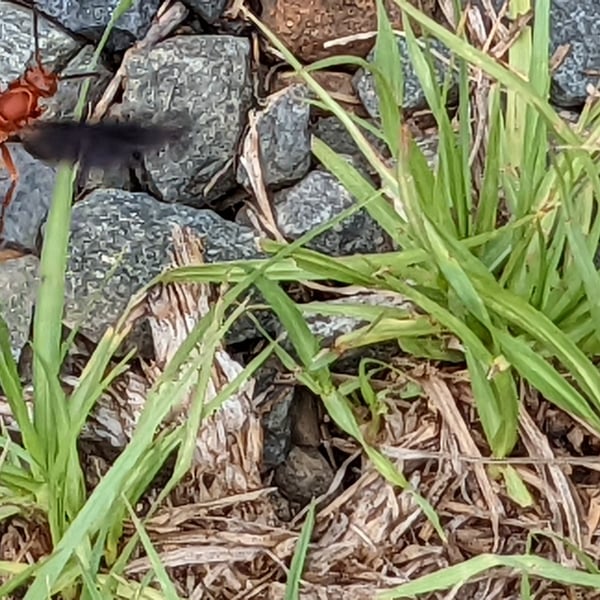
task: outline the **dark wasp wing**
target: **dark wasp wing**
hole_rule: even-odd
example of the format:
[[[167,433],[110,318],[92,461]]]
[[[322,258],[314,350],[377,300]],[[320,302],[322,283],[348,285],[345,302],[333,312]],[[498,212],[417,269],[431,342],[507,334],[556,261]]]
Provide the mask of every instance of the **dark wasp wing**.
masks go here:
[[[181,132],[179,128],[155,125],[142,125],[131,122],[110,122],[88,123],[73,121],[46,122],[39,121],[19,134],[25,149],[34,157],[47,162],[57,162],[64,161],[72,163],[79,161],[84,167],[96,167],[105,168],[126,163],[150,150],[157,149],[172,141],[175,141]]]

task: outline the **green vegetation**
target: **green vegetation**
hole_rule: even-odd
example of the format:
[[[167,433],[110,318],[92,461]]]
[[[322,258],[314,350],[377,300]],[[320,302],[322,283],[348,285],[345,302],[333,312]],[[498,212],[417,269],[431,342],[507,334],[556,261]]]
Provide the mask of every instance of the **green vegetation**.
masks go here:
[[[44,598],[58,592],[65,598],[178,598],[143,526],[131,509],[172,452],[178,452],[173,475],[150,510],[151,515],[189,468],[197,427],[274,352],[299,381],[319,397],[336,426],[360,443],[387,481],[406,489],[406,478],[366,439],[350,398],[358,389],[377,415],[369,384],[373,372],[362,367],[354,382],[336,385],[331,369],[339,353],[323,348],[304,322],[307,312],[324,306],[298,306],[282,289],[283,282],[328,280],[396,294],[410,300],[419,310],[344,304],[339,310],[370,323],[342,340],[345,349],[391,340],[415,358],[467,364],[481,425],[494,458],[509,457],[518,438],[521,382],[525,382],[557,406],[600,433],[600,374],[592,359],[600,352],[600,279],[594,261],[600,238],[599,210],[600,175],[593,151],[600,131],[600,110],[590,103],[576,126],[569,128],[548,103],[549,75],[547,64],[549,0],[536,1],[535,27],[526,30],[509,53],[510,70],[425,16],[404,0],[395,0],[409,18],[452,50],[458,87],[458,126],[445,109],[448,85],[438,87],[429,57],[407,24],[405,33],[413,63],[439,129],[439,166],[432,171],[400,115],[402,80],[391,66],[400,60],[394,35],[379,0],[380,18],[374,65],[353,57],[336,57],[304,69],[254,16],[248,15],[305,80],[318,100],[314,101],[341,119],[381,180],[380,189],[318,139],[312,151],[358,200],[355,207],[293,244],[263,243],[270,259],[173,269],[150,283],[226,281],[233,285],[201,321],[151,390],[132,440],[88,497],[76,443],[87,417],[104,390],[127,369],[128,356],[107,372],[112,357],[131,328],[128,313],[145,297],[143,289],[118,324],[104,335],[75,389],[67,396],[58,377],[66,349],[60,338],[74,170],[60,167],[41,260],[41,285],[34,324],[34,406],[30,416],[4,328],[1,332],[0,381],[23,436],[20,446],[3,434],[4,458],[0,471],[2,518],[17,514],[47,522],[54,550],[46,560],[27,569],[15,564],[0,564],[0,573],[15,575],[0,591],[4,598],[20,585],[29,585],[25,600]],[[213,355],[229,326],[247,307],[241,302],[250,286],[256,286],[286,328],[299,363],[273,340],[256,360],[208,406],[203,406]],[[520,556],[483,555],[403,585],[381,597],[403,597],[449,588],[499,565],[565,583],[600,587],[600,574],[573,571],[531,554]],[[398,251],[372,256],[330,257],[303,248],[307,240],[363,207],[395,241]],[[350,61],[374,72],[382,118],[379,131],[344,111],[310,75],[316,70]],[[473,75],[481,71],[491,79],[483,122],[487,130],[487,147],[480,177],[474,177],[471,162],[474,133],[471,95]],[[125,578],[123,569],[139,541],[150,556],[161,592]],[[314,517],[311,511],[293,563],[288,597],[295,597]],[[170,410],[191,393],[194,399],[187,423],[161,431],[160,427]],[[527,496],[525,485],[511,466],[501,464],[496,468],[516,502]],[[365,140],[365,128],[384,140],[392,156],[392,165],[383,162]],[[415,498],[443,540],[446,536],[434,508],[414,490]],[[124,521],[134,521],[137,534],[121,549]],[[527,0],[511,3],[514,15],[528,8]],[[116,15],[131,3],[121,0]]]

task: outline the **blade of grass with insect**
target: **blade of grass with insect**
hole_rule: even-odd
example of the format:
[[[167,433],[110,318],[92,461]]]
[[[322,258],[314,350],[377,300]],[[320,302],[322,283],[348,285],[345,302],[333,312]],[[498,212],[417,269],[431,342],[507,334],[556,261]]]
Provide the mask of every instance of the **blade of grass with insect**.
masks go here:
[[[518,426],[519,400],[514,380],[509,370],[497,370],[491,377],[495,364],[490,365],[483,361],[466,344],[465,349],[465,356],[473,390],[473,395],[478,415],[494,457],[502,458],[506,456],[513,450],[518,438]],[[495,337],[499,334],[495,331]]]
[[[61,165],[58,170],[50,208],[47,220],[39,267],[40,283],[34,318],[33,369],[33,379],[35,395],[35,409],[33,415],[33,423],[37,436],[35,440],[30,436],[23,438],[37,456],[36,462],[44,468],[48,480],[52,482],[53,489],[49,496],[48,516],[53,540],[60,538],[66,521],[75,514],[82,499],[83,477],[79,464],[76,448],[72,447],[66,453],[61,431],[70,431],[70,423],[64,395],[60,389],[59,376],[61,361],[61,343],[65,285],[65,277],[72,197],[75,172],[74,168]],[[131,0],[122,0],[117,10],[125,9],[131,4]],[[67,458],[59,464],[56,460],[59,453],[65,453]],[[22,428],[27,434],[27,425]],[[103,48],[97,48],[98,55]]]

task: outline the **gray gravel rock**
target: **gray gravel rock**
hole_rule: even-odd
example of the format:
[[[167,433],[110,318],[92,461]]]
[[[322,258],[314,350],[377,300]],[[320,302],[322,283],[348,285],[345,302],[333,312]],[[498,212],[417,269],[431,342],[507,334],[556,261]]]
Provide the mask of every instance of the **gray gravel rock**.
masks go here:
[[[228,0],[185,0],[184,3],[195,12],[204,20],[210,24],[214,24],[220,18],[228,3]]]
[[[311,448],[305,448],[293,446],[285,462],[275,470],[274,482],[278,485],[282,494],[290,500],[304,506],[310,502],[312,498],[316,498],[327,492],[334,479],[335,474],[331,466],[318,450]]]
[[[307,88],[303,85],[292,85],[272,95],[267,100],[266,107],[257,113],[257,128],[260,152],[261,172],[264,183],[268,186],[279,186],[297,181],[308,172],[311,162],[311,151],[309,129],[310,106],[306,100]],[[237,173],[237,182],[248,188],[249,182],[245,168],[240,163]],[[252,132],[247,132],[246,140],[252,152]]]
[[[353,162],[362,172],[374,175],[375,171],[360,151],[354,140],[342,122],[336,116],[326,116],[318,119],[313,125],[311,129],[311,133],[331,147],[338,154],[345,155],[351,157]],[[369,132],[362,130],[371,145],[383,156],[389,156],[389,153],[384,142]]]
[[[55,169],[34,158],[18,144],[14,143],[7,144],[19,173],[19,179],[13,199],[5,214],[5,224],[3,236],[7,241],[17,243],[28,250],[35,251],[37,238],[41,227],[45,220],[51,201],[55,180]],[[4,198],[10,184],[8,173],[4,168],[0,168],[0,199]]]
[[[551,101],[559,107],[566,108],[581,106],[587,98],[586,87],[590,85],[597,86],[600,67],[600,48],[598,41],[600,34],[600,4],[595,0],[552,0],[550,4],[550,41],[549,58],[561,46],[566,46],[569,50],[566,57],[552,74],[552,83],[550,95]],[[491,0],[495,10],[499,12],[505,0]],[[482,5],[481,0],[477,0],[476,5]],[[462,0],[462,4],[466,6],[466,0]]]
[[[349,157],[356,168],[364,174],[371,177],[377,174],[361,152],[346,128],[336,116],[319,118],[311,128],[311,133],[331,147],[337,154]],[[438,156],[438,136],[435,130],[415,137],[415,141],[420,148],[431,168],[436,167]],[[366,138],[379,155],[389,159],[389,151],[383,141],[365,130],[363,132]]]
[[[257,257],[254,231],[226,221],[210,210],[196,210],[189,207],[162,203],[143,193],[131,193],[114,189],[94,191],[83,201],[74,205],[67,280],[65,323],[71,327],[82,324],[81,332],[93,340],[98,340],[107,327],[119,317],[132,295],[171,264],[172,225],[187,226],[204,238],[207,262]],[[88,312],[88,304],[92,301],[92,305]]]
[[[0,0],[0,89],[4,89],[7,85],[21,76],[24,72],[28,63],[32,59],[34,43],[31,10],[16,5],[6,1]],[[64,67],[82,45],[44,18],[39,17],[39,39],[40,49],[44,66],[52,70],[58,70]]]
[[[320,171],[313,171],[293,187],[277,193],[274,197],[274,210],[277,224],[284,237],[294,240],[328,221],[355,204],[354,200],[333,175]],[[308,243],[307,247],[333,256],[348,255],[358,253],[371,253],[389,251],[392,247],[389,237],[363,208],[316,237]]]
[[[311,333],[318,339],[321,348],[334,348],[340,337],[349,334],[369,325],[373,318],[362,318],[356,307],[361,305],[381,308],[381,317],[385,309],[395,309],[394,313],[397,318],[402,311],[408,319],[418,312],[413,304],[397,295],[376,292],[347,296],[321,303],[309,303],[304,306],[305,321]],[[396,339],[351,348],[344,344],[344,351],[338,354],[335,363],[335,372],[348,373],[355,373],[361,359],[367,357],[387,362],[402,352]],[[294,353],[293,347],[282,325],[278,323],[275,335],[282,338],[283,348]],[[338,353],[341,347],[337,346]]]
[[[401,59],[404,83],[403,109],[408,111],[426,108],[427,104],[421,85],[412,66],[406,40],[398,35],[397,41]],[[371,117],[377,119],[379,118],[379,106],[375,88],[374,78],[369,72],[359,69],[353,79],[353,85],[361,101]],[[433,63],[439,85],[442,86],[449,68],[444,62],[434,56]],[[432,50],[444,57],[449,58],[449,51],[444,45],[434,39],[429,39],[428,43]],[[373,51],[366,57],[370,63],[373,59]],[[452,75],[453,82],[456,83],[456,75],[453,70]]]
[[[54,19],[69,31],[95,42],[99,41],[114,11],[120,0],[35,0],[39,11]],[[108,49],[117,51],[125,49],[145,35],[161,3],[161,0],[133,0],[132,6],[117,21],[111,33],[108,43]]]
[[[159,152],[149,153],[145,161],[150,177],[160,195],[168,202],[181,202],[200,207],[205,206],[208,200],[220,197],[236,185],[233,160],[252,99],[249,58],[250,46],[247,39],[228,36],[177,36],[159,44],[149,51],[135,55],[126,65],[126,86],[119,112],[122,116],[148,122],[166,122],[186,127],[182,138]]]
[[[278,383],[278,378],[284,370],[278,360],[272,357],[261,367],[256,377],[257,381],[256,392],[257,409],[261,417],[264,438],[263,445],[263,468],[268,469],[282,464],[289,453],[291,442],[292,424],[290,412],[294,399],[295,390],[293,385],[288,383]]]
[[[289,447],[291,434],[290,430],[291,426],[289,411],[294,398],[294,392],[292,387],[286,395],[278,396],[273,403],[268,405],[268,409],[263,415],[262,422],[264,439],[263,448],[263,468],[271,468],[277,466],[283,463],[289,451]]]
[[[38,259],[32,255],[28,255],[21,258],[0,263],[0,315],[5,321],[8,327],[13,358],[18,361],[29,336],[34,306],[38,288]]]
[[[569,45],[570,49],[565,59],[553,73],[552,79],[551,96],[552,101],[559,106],[566,108],[583,104],[587,97],[586,87],[590,85],[597,86],[600,69],[600,4],[595,0],[554,0],[551,4],[551,55],[560,45]]]

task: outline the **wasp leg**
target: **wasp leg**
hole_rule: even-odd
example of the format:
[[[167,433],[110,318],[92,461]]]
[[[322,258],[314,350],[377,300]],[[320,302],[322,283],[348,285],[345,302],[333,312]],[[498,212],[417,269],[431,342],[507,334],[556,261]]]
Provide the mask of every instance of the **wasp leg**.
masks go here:
[[[0,215],[0,237],[4,231],[5,213],[13,198],[17,183],[18,183],[19,177],[18,171],[8,148],[5,143],[0,143],[0,156],[9,174],[11,182],[3,200]]]

